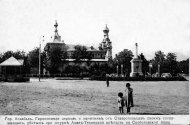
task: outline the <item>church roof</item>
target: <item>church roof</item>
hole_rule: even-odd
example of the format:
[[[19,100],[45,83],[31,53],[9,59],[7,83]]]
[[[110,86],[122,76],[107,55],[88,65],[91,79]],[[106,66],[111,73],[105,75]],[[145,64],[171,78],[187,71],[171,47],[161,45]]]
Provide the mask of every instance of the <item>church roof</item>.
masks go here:
[[[9,58],[0,64],[0,66],[22,66],[24,61],[25,60],[19,60],[15,59],[13,56]]]
[[[66,44],[67,48],[68,47],[67,51],[74,51],[76,49],[74,47],[77,45],[71,44]],[[87,51],[101,51],[96,48],[91,49],[91,47],[87,46],[86,45]]]
[[[93,62],[107,62],[109,60],[106,58],[104,59],[91,59],[90,61]],[[65,59],[70,62],[74,62],[76,60],[74,59]],[[85,59],[80,61],[85,62],[89,60]]]
[[[66,44],[67,48],[68,47],[67,51],[74,51],[76,49],[74,47],[76,46],[72,44]]]

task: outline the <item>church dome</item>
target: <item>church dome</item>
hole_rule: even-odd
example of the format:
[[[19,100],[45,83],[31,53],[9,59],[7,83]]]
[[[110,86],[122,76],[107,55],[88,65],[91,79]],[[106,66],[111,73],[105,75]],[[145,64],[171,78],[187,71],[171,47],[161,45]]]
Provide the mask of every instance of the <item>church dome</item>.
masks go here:
[[[109,28],[106,26],[108,25],[106,25],[103,31],[105,32],[109,32]]]

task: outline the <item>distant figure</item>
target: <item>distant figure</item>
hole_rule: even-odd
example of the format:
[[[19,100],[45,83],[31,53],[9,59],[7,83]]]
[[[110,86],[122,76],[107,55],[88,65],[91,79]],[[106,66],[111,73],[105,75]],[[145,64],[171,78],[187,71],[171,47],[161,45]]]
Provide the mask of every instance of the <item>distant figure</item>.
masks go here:
[[[130,86],[130,83],[126,83],[126,90],[125,88],[126,96],[125,101],[127,109],[127,113],[130,113],[130,108],[133,107],[134,107],[133,98],[133,90]]]
[[[123,108],[125,104],[124,103],[123,94],[124,93],[120,92],[119,91],[117,101],[118,103],[119,111],[122,115],[124,113],[123,110]]]
[[[109,74],[106,74],[106,82],[108,88],[109,86]]]

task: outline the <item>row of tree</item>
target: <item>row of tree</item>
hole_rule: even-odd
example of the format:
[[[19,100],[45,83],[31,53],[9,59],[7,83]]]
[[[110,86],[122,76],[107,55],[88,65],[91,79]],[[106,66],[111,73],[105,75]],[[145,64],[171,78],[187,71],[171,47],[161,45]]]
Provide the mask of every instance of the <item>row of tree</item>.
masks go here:
[[[68,65],[66,60],[68,57],[67,51],[62,51],[62,50],[58,48],[53,50],[47,54],[48,53],[44,50],[41,54],[41,69],[45,69],[49,70],[51,74],[65,73],[69,73],[77,75],[81,74],[81,72],[84,73],[91,75],[99,75],[105,73],[117,73],[117,68],[118,66],[119,72],[118,73],[121,74],[121,66],[123,66],[123,73],[128,77],[131,71],[131,61],[134,55],[133,54],[131,50],[125,49],[117,54],[116,54],[115,58],[114,58],[107,63],[105,64],[100,64],[96,63],[91,65],[90,61],[93,57],[92,58],[92,53],[87,52],[87,48],[84,46],[77,45],[76,47],[75,45],[75,51],[73,52],[72,57],[75,61],[75,65]],[[170,73],[173,75],[177,75],[175,74],[182,73],[189,74],[189,59],[181,61],[177,61],[176,57],[177,58],[175,53],[167,53],[165,56],[164,52],[160,51],[156,51],[155,54],[154,58],[150,60],[147,60],[143,54],[142,52],[139,56],[139,57],[142,61],[142,70],[143,74],[147,74],[148,73],[150,69],[149,65],[151,62],[152,66],[151,70],[153,74],[154,73],[158,72],[158,65],[160,65],[160,72],[163,73]],[[36,68],[37,70],[39,66],[39,48],[34,48],[33,50],[26,54],[26,52],[22,51],[15,51],[17,52],[9,51],[0,54],[0,63],[12,56],[13,56],[18,59],[24,59],[25,61],[26,73],[31,73],[32,69]],[[87,65],[81,65],[80,61],[86,59],[87,59]],[[65,66],[64,70],[60,71],[59,68]]]
[[[189,74],[189,59],[181,61],[177,61],[177,57],[175,53],[172,53],[170,52],[165,55],[164,52],[160,51],[156,51],[155,54],[154,58],[150,60],[147,60],[143,54],[142,52],[139,56],[139,57],[142,61],[142,70],[143,74],[148,75],[146,74],[150,72],[151,69],[151,73],[155,73],[158,72],[158,65],[160,65],[160,73],[169,73],[173,75],[174,76],[178,74],[178,73],[182,73]],[[117,55],[116,56],[114,59],[114,62],[115,60],[116,64],[123,65],[124,67],[124,72],[128,75],[129,75],[131,67],[131,66],[130,62],[133,57],[132,51],[125,49]],[[151,68],[150,66],[151,63]]]

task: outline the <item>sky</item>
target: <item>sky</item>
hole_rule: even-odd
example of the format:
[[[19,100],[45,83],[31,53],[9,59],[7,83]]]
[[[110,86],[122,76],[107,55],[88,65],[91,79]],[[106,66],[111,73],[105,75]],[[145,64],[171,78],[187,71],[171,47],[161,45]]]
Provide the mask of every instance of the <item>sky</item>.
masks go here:
[[[161,50],[166,54],[169,52],[173,52],[177,54],[177,59],[181,60],[189,58],[190,52],[190,0],[0,0],[0,52],[4,52],[8,50],[23,50],[27,52],[39,46],[40,40],[43,48],[47,42],[51,42],[51,38],[54,34],[54,29],[55,19],[58,23],[58,31],[62,38],[66,44],[80,44],[89,46],[93,45],[97,46],[103,39],[103,30],[106,24],[110,30],[109,36],[113,46],[113,56],[124,49],[128,49],[135,53],[135,43],[138,42],[139,53],[143,53],[147,59],[152,59],[156,51]],[[44,36],[44,43],[42,40],[42,36]]]

